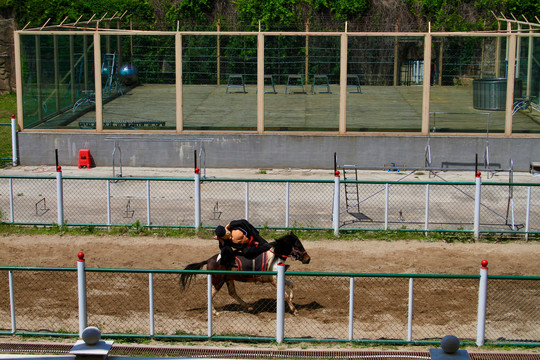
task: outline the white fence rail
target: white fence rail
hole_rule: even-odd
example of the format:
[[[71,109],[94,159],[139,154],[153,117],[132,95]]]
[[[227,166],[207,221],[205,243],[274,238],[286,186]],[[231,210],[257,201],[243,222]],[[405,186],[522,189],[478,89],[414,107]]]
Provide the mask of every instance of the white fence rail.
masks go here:
[[[335,341],[409,343],[429,342],[451,333],[461,338],[463,342],[480,346],[487,344],[540,344],[540,310],[531,306],[540,293],[540,277],[487,276],[487,261],[482,261],[480,275],[381,274],[347,274],[286,272],[283,265],[275,272],[249,272],[255,275],[270,274],[277,276],[278,286],[274,293],[261,291],[259,286],[251,284],[245,286],[256,287],[253,299],[267,295],[266,302],[276,303],[265,310],[260,299],[253,302],[253,311],[247,312],[237,307],[235,301],[224,294],[220,300],[212,297],[212,276],[225,272],[207,271],[188,271],[208,276],[188,293],[180,293],[178,289],[166,285],[186,270],[169,270],[85,269],[84,254],[79,253],[76,268],[0,268],[0,274],[6,274],[8,279],[0,278],[0,286],[9,296],[9,302],[4,302],[0,310],[0,333],[36,335],[48,334],[62,336],[74,331],[71,336],[79,336],[87,325],[98,326],[105,335],[114,336],[123,335],[163,338],[222,339],[250,339],[262,341],[303,341],[307,338],[319,341]],[[284,295],[286,278],[295,282],[296,306],[300,311],[298,317],[288,314]],[[60,291],[34,292],[39,282],[49,289],[52,283]],[[440,308],[444,310],[426,311],[429,302],[436,309]],[[173,298],[177,298],[174,307],[165,304]],[[212,307],[220,310],[220,316],[213,316]],[[51,277],[51,272],[62,272],[66,275]],[[494,290],[488,291],[488,282],[494,284]],[[76,277],[78,286],[68,284]],[[403,293],[401,297],[392,297],[394,293]]]
[[[235,218],[246,218],[257,227],[280,228],[333,229],[336,235],[345,230],[465,231],[476,235],[493,232],[520,234],[527,237],[540,234],[540,183],[524,184],[483,182],[479,176],[475,182],[430,182],[398,181],[388,182],[340,180],[338,173],[333,180],[305,180],[201,179],[197,172],[192,179],[142,178],[91,178],[63,177],[60,168],[55,177],[0,177],[0,215],[2,221],[15,224],[55,224],[99,226],[119,226],[133,225],[155,227],[212,227]]]

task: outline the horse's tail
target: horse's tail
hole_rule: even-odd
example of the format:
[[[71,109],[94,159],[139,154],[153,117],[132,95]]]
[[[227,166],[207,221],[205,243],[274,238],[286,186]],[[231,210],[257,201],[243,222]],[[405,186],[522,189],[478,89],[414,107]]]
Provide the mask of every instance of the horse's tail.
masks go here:
[[[195,273],[183,273],[180,277],[180,283],[182,287],[183,291],[184,290],[188,287],[191,282],[192,278],[198,274]],[[208,259],[197,263],[188,264],[184,270],[199,270],[208,263]]]

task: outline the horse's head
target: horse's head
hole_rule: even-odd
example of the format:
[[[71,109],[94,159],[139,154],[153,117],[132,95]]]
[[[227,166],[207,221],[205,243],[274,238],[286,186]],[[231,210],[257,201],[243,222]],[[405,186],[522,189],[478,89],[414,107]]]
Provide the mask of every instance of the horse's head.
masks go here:
[[[275,245],[274,250],[275,254],[283,258],[291,257],[294,260],[301,260],[303,264],[308,264],[310,261],[310,257],[299,239],[294,233],[290,232],[290,233],[281,237],[275,241]]]
[[[311,258],[310,257],[300,240],[294,233],[290,232],[286,237],[288,238],[287,241],[289,241],[292,246],[292,250],[291,255],[292,256],[294,260],[300,260],[303,264],[307,264],[309,263]]]

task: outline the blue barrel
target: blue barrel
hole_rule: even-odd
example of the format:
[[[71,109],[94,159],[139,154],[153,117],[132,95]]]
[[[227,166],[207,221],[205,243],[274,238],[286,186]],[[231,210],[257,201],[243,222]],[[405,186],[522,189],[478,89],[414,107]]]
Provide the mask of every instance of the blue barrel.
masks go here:
[[[473,107],[476,109],[481,110],[502,111],[506,109],[506,100],[507,78],[487,78],[485,79],[477,79],[473,81]],[[514,98],[521,98],[522,81],[521,79],[515,79],[514,90]]]

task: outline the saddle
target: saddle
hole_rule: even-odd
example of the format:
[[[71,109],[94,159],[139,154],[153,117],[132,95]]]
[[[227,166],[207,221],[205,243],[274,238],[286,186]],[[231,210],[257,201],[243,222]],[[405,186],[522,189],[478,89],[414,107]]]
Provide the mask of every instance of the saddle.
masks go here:
[[[253,259],[249,259],[241,255],[235,256],[234,260],[236,265],[237,271],[268,271],[272,270],[268,268],[268,252],[264,252]],[[220,259],[222,254],[218,254],[217,261],[219,262]],[[290,265],[287,264],[285,267],[286,271]]]
[[[267,253],[265,252],[253,259],[248,259],[243,256],[235,256],[235,261],[238,271],[268,271],[267,257]]]

